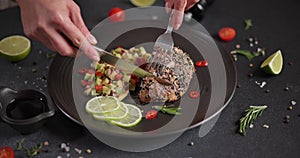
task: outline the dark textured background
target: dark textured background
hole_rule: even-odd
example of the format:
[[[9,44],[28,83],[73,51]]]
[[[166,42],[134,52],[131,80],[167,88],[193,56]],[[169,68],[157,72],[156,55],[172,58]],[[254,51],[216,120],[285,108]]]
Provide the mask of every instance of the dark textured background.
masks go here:
[[[268,76],[261,72],[258,67],[265,57],[259,57],[253,60],[254,68],[249,68],[247,59],[241,56],[236,64],[238,72],[238,84],[240,85],[228,107],[223,111],[217,123],[207,135],[200,139],[198,135],[198,128],[187,131],[176,141],[165,147],[154,151],[142,153],[132,153],[124,152],[111,148],[95,139],[86,129],[74,123],[58,111],[43,128],[34,134],[23,136],[6,124],[0,122],[0,146],[8,145],[16,149],[16,142],[24,138],[27,147],[48,140],[50,144],[47,148],[50,152],[41,154],[37,157],[48,157],[67,156],[59,150],[59,143],[66,142],[71,143],[71,157],[78,157],[74,150],[75,147],[84,150],[88,148],[93,150],[93,155],[81,154],[85,157],[190,157],[267,157],[300,157],[300,116],[299,97],[300,91],[300,46],[300,29],[299,14],[300,1],[296,0],[216,0],[206,13],[205,17],[201,22],[211,34],[215,36],[220,27],[229,26],[236,28],[237,36],[233,42],[221,43],[228,51],[233,50],[236,43],[240,43],[243,48],[250,49],[245,39],[251,36],[258,37],[260,46],[265,47],[268,55],[281,48],[284,56],[284,68],[280,76]],[[46,59],[46,54],[51,52],[38,42],[33,42],[31,54],[24,60],[18,63],[14,64],[0,58],[0,84],[16,89],[22,89],[27,88],[40,89],[47,93],[46,82],[36,78],[46,75],[52,59]],[[87,25],[90,29],[108,15],[109,9],[115,6],[119,6],[125,9],[133,6],[126,0],[95,0],[83,1],[77,1],[82,9],[82,14]],[[264,113],[254,124],[254,128],[249,130],[246,137],[236,133],[238,127],[237,122],[245,109],[250,105],[262,105],[267,104],[268,108]],[[0,38],[15,34],[23,34],[19,14],[19,8],[13,8],[0,12]],[[244,22],[246,18],[251,18],[254,26],[248,31],[244,30]],[[292,110],[286,110],[292,99],[299,102]],[[261,82],[266,80],[267,84],[263,89],[256,85],[255,81]],[[282,123],[286,115],[290,115],[291,119],[289,124]],[[16,157],[25,157],[21,152],[16,151]],[[250,72],[255,73],[253,78],[247,77]],[[267,124],[271,127],[267,130],[261,126]],[[163,5],[163,1],[158,1],[155,5]],[[290,91],[283,91],[286,86],[290,87]],[[37,69],[37,73],[32,73],[32,68]],[[194,142],[194,146],[187,145],[192,141]],[[271,93],[264,93],[268,88]],[[293,62],[291,66],[286,63]],[[35,61],[37,65],[31,65]],[[23,81],[28,81],[27,85]]]

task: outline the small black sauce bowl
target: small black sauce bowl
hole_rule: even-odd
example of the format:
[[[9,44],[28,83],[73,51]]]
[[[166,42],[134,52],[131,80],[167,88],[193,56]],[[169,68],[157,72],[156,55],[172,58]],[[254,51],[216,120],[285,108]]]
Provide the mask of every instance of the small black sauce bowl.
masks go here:
[[[6,123],[10,125],[17,130],[22,134],[29,134],[34,132],[41,128],[47,120],[50,117],[54,115],[55,111],[51,101],[48,97],[41,92],[34,90],[29,90],[16,91],[9,88],[0,86],[0,116],[2,120]]]

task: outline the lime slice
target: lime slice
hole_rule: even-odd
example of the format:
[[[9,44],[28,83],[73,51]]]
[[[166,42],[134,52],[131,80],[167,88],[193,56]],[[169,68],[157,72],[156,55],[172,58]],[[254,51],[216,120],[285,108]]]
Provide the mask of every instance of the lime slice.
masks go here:
[[[0,41],[0,55],[6,58],[11,61],[19,61],[23,59],[29,54],[31,47],[31,43],[29,39],[23,36],[18,35],[14,35],[5,38]]]
[[[260,68],[262,68],[266,73],[271,74],[279,74],[281,72],[283,65],[283,58],[282,54],[280,50],[278,50],[278,51],[274,53],[270,56],[261,64]]]
[[[130,1],[134,6],[141,7],[145,7],[153,5],[156,1],[157,0],[130,0]]]
[[[97,114],[105,113],[114,111],[120,108],[120,103],[118,99],[112,96],[97,96],[99,97],[95,97],[89,100],[86,105],[86,110],[88,113]]]
[[[121,119],[125,117],[126,115],[127,117],[128,111],[127,105],[126,107],[123,103],[120,103],[121,106],[117,110],[109,112],[96,114],[93,114],[93,117],[98,120],[104,120],[117,119]]]
[[[142,119],[142,115],[141,110],[137,107],[133,105],[129,104],[125,104],[124,102],[124,104],[128,109],[128,113],[124,118],[120,119],[116,119],[109,121],[112,123],[122,127],[131,127],[137,125]]]

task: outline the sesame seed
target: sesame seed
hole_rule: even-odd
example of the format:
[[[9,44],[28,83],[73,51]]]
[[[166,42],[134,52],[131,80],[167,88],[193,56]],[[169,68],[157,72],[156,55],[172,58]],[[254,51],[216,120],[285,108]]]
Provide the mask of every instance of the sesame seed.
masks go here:
[[[288,106],[288,110],[292,110],[294,108],[291,106],[292,105]]]
[[[92,152],[92,150],[91,149],[87,149],[86,152],[86,153],[91,154]]]
[[[251,124],[250,123],[249,128],[253,128],[254,126],[255,125]]]
[[[296,101],[292,100],[291,103],[293,106],[296,105]]]
[[[251,62],[249,65],[250,69],[251,68],[254,66]]]
[[[235,47],[236,48],[238,49],[241,48],[240,44],[236,44]]]
[[[268,129],[269,127],[269,125],[265,124],[264,123],[263,127]]]

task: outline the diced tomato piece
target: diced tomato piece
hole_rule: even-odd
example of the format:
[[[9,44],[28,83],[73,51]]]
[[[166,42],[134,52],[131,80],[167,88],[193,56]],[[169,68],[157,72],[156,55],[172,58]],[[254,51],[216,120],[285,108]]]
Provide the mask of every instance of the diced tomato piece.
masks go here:
[[[102,77],[103,73],[100,71],[98,71],[94,74],[98,77]]]
[[[103,86],[101,85],[95,85],[95,89],[97,93],[103,89]]]
[[[147,112],[145,118],[149,120],[153,119],[157,117],[157,113],[159,113],[155,110],[151,110]]]

